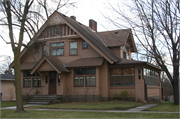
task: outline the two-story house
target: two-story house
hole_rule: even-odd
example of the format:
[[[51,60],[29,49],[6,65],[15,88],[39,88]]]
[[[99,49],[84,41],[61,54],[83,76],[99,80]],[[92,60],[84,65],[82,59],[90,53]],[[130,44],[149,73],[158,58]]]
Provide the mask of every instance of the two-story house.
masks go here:
[[[119,97],[119,94],[124,90],[128,91],[128,97],[132,97],[137,101],[141,101],[145,102],[151,99],[157,99],[161,101],[161,92],[160,73],[161,69],[153,65],[146,62],[132,60],[131,55],[132,52],[137,52],[131,29],[118,30],[101,32],[97,32],[97,22],[93,20],[89,20],[89,27],[78,22],[74,16],[68,17],[56,11],[55,11],[43,25],[28,45],[32,44],[30,48],[26,49],[26,47],[21,53],[21,67],[22,89],[23,95],[27,95],[28,91],[30,95],[34,95],[36,90],[35,86],[39,92],[39,95],[63,95],[63,101],[78,101],[109,100],[116,91],[116,97]],[[10,67],[13,67],[13,62]],[[68,99],[72,98],[72,100]]]

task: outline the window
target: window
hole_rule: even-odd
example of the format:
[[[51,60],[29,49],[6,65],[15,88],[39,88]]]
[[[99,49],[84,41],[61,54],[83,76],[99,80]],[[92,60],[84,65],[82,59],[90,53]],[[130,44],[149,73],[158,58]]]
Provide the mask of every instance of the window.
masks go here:
[[[46,55],[46,45],[42,45],[42,56]]]
[[[129,48],[125,46],[123,48],[123,58],[128,59],[130,59],[129,54]]]
[[[96,86],[96,77],[95,76],[96,72],[95,68],[84,68],[80,69],[74,69],[74,86],[82,86],[83,88],[84,84],[84,79],[85,81],[85,86],[89,87],[94,86]]]
[[[141,79],[141,68],[138,68],[139,79]]]
[[[58,83],[60,83],[60,75],[58,75]]]
[[[88,47],[88,43],[86,41],[82,41],[82,49],[87,49]]]
[[[70,55],[77,55],[77,42],[70,42]]]
[[[111,86],[133,86],[134,84],[134,68],[119,68],[115,69],[111,69]]]
[[[96,85],[95,81],[96,83],[95,76],[86,76],[86,86],[95,86]]]
[[[41,87],[41,79],[39,78],[33,78],[33,87]]]
[[[32,80],[33,82],[33,86],[37,84],[37,86],[41,86],[41,81],[40,77],[38,73],[30,74],[30,71],[23,71],[23,87],[30,87],[31,88],[32,81],[31,83]],[[34,81],[34,79],[38,79],[38,81]],[[34,83],[37,82],[36,84]],[[38,85],[38,83],[39,83],[39,84]]]
[[[75,76],[74,79],[74,86],[84,86],[84,77],[80,76],[82,77],[79,77]]]
[[[144,77],[143,77],[145,80],[145,84],[146,82],[147,86],[159,86],[159,81],[158,72],[154,71],[149,69],[143,68],[143,72],[144,76],[143,74]]]
[[[126,86],[133,86],[134,84],[134,68],[123,68],[123,85]]]
[[[59,42],[57,43],[51,43],[50,46],[50,53],[52,56],[63,55],[64,55],[64,43],[63,42]]]
[[[31,78],[24,78],[23,81],[23,86],[26,87],[31,87]]]
[[[112,69],[111,72],[111,86],[122,86],[122,70],[120,69]]]

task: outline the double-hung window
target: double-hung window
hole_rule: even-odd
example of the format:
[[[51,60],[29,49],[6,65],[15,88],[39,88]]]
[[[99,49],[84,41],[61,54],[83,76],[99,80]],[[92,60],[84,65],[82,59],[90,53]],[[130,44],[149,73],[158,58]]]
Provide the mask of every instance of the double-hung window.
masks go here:
[[[41,86],[41,79],[38,73],[30,74],[30,71],[23,71],[23,87],[31,88],[32,84],[34,88],[35,86],[39,87]]]
[[[77,42],[75,41],[71,42],[70,43],[70,55],[77,55],[78,53],[78,48],[77,50],[78,45],[77,47]]]
[[[64,55],[64,42],[59,42],[57,43],[50,43],[50,54],[53,56],[59,56]]]
[[[96,72],[95,68],[83,68],[81,69],[74,69],[74,86],[77,87],[75,86],[79,86],[83,87],[84,86],[84,82],[85,82],[85,86],[87,87],[91,87],[96,86],[96,78],[95,74],[96,76]]]
[[[129,54],[129,48],[125,46],[123,48],[123,58],[128,59],[130,59]]]

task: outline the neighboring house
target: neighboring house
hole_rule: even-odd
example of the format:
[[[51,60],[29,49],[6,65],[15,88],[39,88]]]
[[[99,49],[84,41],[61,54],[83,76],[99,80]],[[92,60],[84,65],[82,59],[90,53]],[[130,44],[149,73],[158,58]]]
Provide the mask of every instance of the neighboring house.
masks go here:
[[[21,67],[22,89],[23,95],[27,95],[28,91],[30,95],[34,95],[36,90],[32,88],[37,86],[40,95],[63,95],[64,102],[69,100],[67,99],[74,98],[70,101],[77,101],[108,100],[116,93],[115,97],[119,97],[119,95],[123,90],[127,90],[129,94],[128,97],[133,97],[137,101],[141,101],[145,102],[151,99],[157,99],[161,102],[161,88],[160,77],[159,77],[161,69],[153,65],[146,62],[132,60],[131,55],[132,52],[137,52],[131,29],[109,31],[101,32],[97,32],[97,23],[93,20],[89,20],[89,27],[77,22],[75,16],[68,17],[56,11],[55,11],[44,24],[29,43],[32,44],[30,48],[26,49],[26,47],[21,53]],[[15,66],[13,62],[10,66],[11,67]]]
[[[14,75],[6,74],[0,74],[0,85],[1,89],[0,87],[0,92],[2,95],[1,100],[4,101],[11,101],[15,100],[15,90],[14,81],[15,83]]]

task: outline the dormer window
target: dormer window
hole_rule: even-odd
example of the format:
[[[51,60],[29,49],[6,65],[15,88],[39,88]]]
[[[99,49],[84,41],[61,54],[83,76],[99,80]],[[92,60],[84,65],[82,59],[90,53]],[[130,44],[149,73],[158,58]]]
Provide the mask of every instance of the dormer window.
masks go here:
[[[123,48],[123,58],[128,59],[130,59],[129,54],[129,48],[125,46]]]

